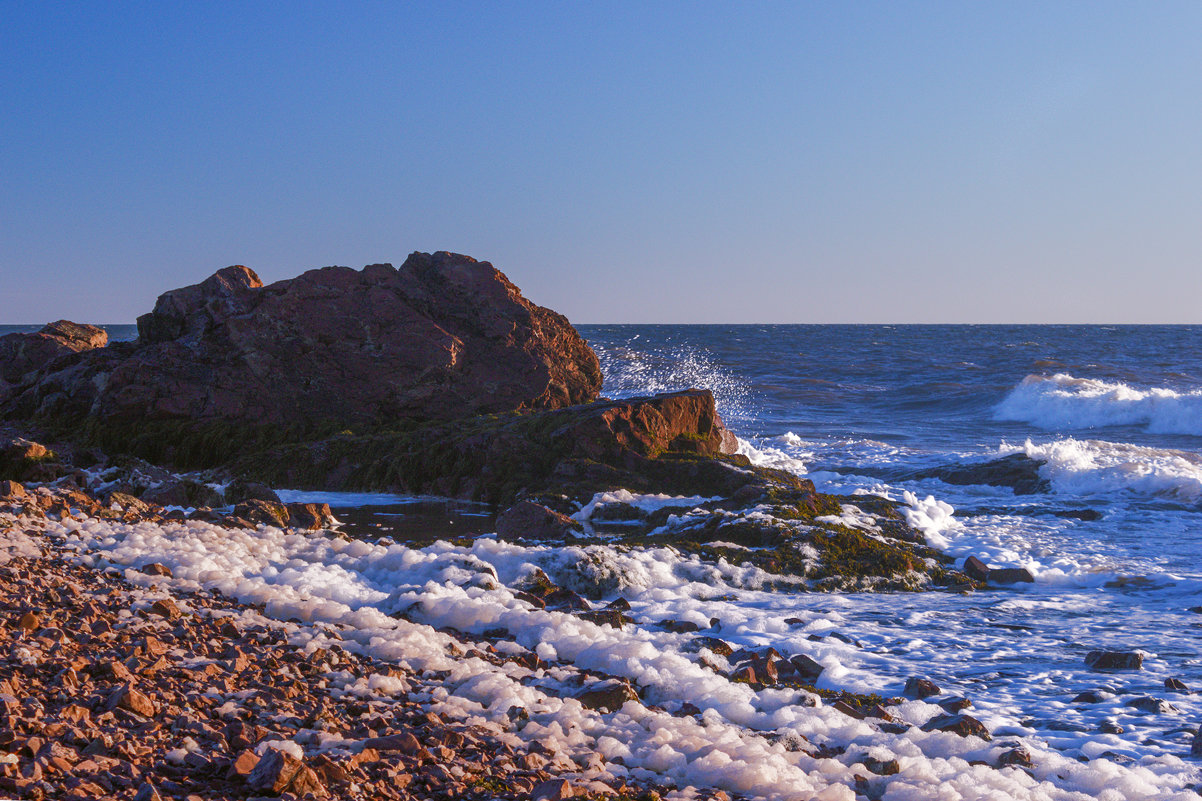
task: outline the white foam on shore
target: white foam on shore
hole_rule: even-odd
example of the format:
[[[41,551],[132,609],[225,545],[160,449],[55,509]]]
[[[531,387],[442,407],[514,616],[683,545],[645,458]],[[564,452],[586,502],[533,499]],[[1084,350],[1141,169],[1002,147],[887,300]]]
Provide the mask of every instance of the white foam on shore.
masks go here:
[[[1113,426],[1141,426],[1151,433],[1184,434],[1202,436],[1202,391],[1180,392],[1165,388],[1138,389],[1120,382],[1111,382],[1059,373],[1051,376],[1027,375],[995,409],[995,419],[1028,422],[1047,430],[1074,430]]]
[[[805,692],[789,689],[754,690],[711,671],[683,647],[692,638],[642,625],[614,630],[571,615],[535,609],[503,586],[540,565],[561,582],[582,562],[595,566],[582,580],[608,581],[629,599],[636,619],[648,623],[668,617],[708,624],[712,615],[722,620],[714,634],[737,644],[770,644],[790,653],[806,653],[828,667],[820,682],[856,691],[898,691],[906,670],[897,659],[955,676],[964,657],[945,633],[925,630],[952,624],[944,615],[924,617],[942,606],[972,603],[955,596],[817,596],[758,593],[740,588],[749,568],[707,566],[667,548],[644,549],[524,547],[483,538],[465,549],[441,543],[421,549],[283,532],[277,529],[233,530],[195,521],[165,524],[67,520],[48,528],[91,562],[137,566],[159,561],[174,570],[173,580],[127,572],[131,580],[164,584],[180,589],[211,588],[248,603],[264,603],[270,617],[343,626],[342,635],[351,646],[413,668],[450,671],[431,705],[460,719],[504,721],[511,706],[525,707],[531,717],[521,734],[573,755],[621,756],[627,767],[611,765],[611,771],[646,771],[687,784],[714,786],[768,799],[852,799],[857,754],[873,749],[898,757],[902,772],[889,779],[885,798],[1008,799],[1051,801],[1100,797],[1109,787],[1127,799],[1174,799],[1198,772],[1164,749],[1142,753],[1139,764],[1124,766],[1100,757],[1083,766],[1071,755],[1097,737],[1065,734],[1053,748],[1014,720],[1010,695],[993,701],[986,692],[975,714],[1004,740],[1020,740],[1036,757],[1035,780],[1020,771],[971,767],[971,760],[993,761],[1008,745],[913,729],[893,735],[825,706],[805,707]],[[516,665],[493,665],[430,626],[448,626],[470,633],[503,627],[518,644],[585,667],[636,680],[653,703],[691,702],[705,711],[700,719],[671,716],[632,702],[611,715],[584,710],[551,670],[532,674]],[[818,759],[769,741],[756,732],[803,735],[813,743],[847,747],[840,759]],[[898,708],[898,715],[919,725],[941,709],[914,701]],[[1004,685],[1044,706],[1036,674]],[[833,639],[809,640],[833,627],[867,643],[864,651]],[[973,642],[996,660],[1008,640]],[[788,615],[800,618],[801,626],[782,623]],[[1118,752],[1139,750],[1114,740]],[[905,605],[917,610],[896,617]]]

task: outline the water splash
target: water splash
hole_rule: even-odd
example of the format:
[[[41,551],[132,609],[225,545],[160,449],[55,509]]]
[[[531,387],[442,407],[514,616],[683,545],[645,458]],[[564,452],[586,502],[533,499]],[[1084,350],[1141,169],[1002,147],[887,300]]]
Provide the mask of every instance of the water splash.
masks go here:
[[[714,394],[717,410],[729,427],[754,422],[759,411],[750,383],[718,364],[708,351],[685,345],[648,352],[635,349],[628,345],[602,346],[592,343],[600,362],[604,380],[602,395],[613,398],[632,397],[695,388],[708,389]]]

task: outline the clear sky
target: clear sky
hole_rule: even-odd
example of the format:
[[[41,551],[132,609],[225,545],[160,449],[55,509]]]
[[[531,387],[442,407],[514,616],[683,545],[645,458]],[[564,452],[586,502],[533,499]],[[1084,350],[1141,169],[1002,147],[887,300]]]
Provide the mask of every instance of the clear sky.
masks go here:
[[[400,263],[413,250],[453,250],[494,262],[533,300],[581,322],[1202,322],[1202,2],[426,3],[4,2],[0,3],[0,322],[130,322],[167,289],[196,282],[229,263],[247,264],[269,282],[328,264]]]

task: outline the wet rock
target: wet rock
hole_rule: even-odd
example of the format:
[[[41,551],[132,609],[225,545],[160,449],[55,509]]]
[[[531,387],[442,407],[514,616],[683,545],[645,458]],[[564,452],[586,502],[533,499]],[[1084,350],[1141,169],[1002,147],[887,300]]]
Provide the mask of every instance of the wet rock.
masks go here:
[[[1142,669],[1143,656],[1142,652],[1124,651],[1113,651],[1097,650],[1089,652],[1085,658],[1085,664],[1089,667],[1096,670],[1138,670]]]
[[[977,736],[987,741],[992,739],[991,735],[983,724],[978,720],[968,715],[962,714],[937,716],[922,726],[922,731],[936,731],[953,733],[962,737]]]
[[[253,523],[282,528],[287,526],[289,519],[289,511],[283,504],[274,502],[255,499],[251,499],[238,503],[234,508],[233,515]]]
[[[625,680],[613,679],[588,689],[576,695],[576,699],[587,708],[607,712],[612,712],[621,708],[627,701],[639,701],[638,696],[632,685]]]
[[[1093,691],[1083,691],[1070,700],[1074,703],[1086,703],[1093,704],[1101,702],[1112,696],[1108,694],[1104,694]]]
[[[329,528],[337,523],[329,505],[325,503],[291,503],[286,505],[289,524],[294,528],[312,531]]]
[[[1191,754],[1194,756],[1202,756],[1202,726],[1200,726],[1193,737],[1191,744]]]
[[[1191,692],[1189,688],[1184,682],[1177,678],[1173,677],[1169,677],[1164,680],[1164,685],[1166,690],[1184,693],[1189,693]]]
[[[790,657],[788,661],[798,679],[807,683],[812,684],[820,677],[821,673],[825,670],[825,666],[808,656],[803,654],[797,654]]]
[[[949,465],[908,475],[907,478],[938,478],[946,483],[958,485],[980,485],[1010,487],[1016,495],[1048,492],[1050,486],[1040,473],[1043,461],[1033,459],[1020,452],[982,463]]]
[[[1025,568],[999,568],[995,569],[990,569],[987,578],[990,583],[999,584],[1030,583],[1034,583],[1035,579],[1032,573]]]
[[[1105,734],[1120,734],[1124,733],[1124,728],[1113,721],[1109,720],[1103,720],[1098,727],[1098,732]]]
[[[1034,766],[1031,755],[1025,748],[1017,747],[1004,752],[997,758],[997,767],[1012,766],[1027,768],[1031,768]]]
[[[900,772],[900,762],[896,759],[883,760],[866,757],[861,760],[867,770],[877,775],[886,776],[895,775]]]
[[[1126,702],[1126,706],[1145,712],[1159,714],[1168,714],[1177,713],[1180,711],[1168,701],[1150,696],[1142,696]]]
[[[906,682],[903,693],[906,697],[914,699],[923,699],[940,694],[941,690],[935,683],[926,678],[914,677],[910,677]]]
[[[522,500],[513,505],[498,517],[496,523],[496,532],[499,538],[506,540],[531,539],[539,539],[562,540],[565,536],[582,530],[581,524],[569,517],[540,504],[527,500]]]
[[[967,698],[960,696],[955,696],[938,701],[938,705],[950,714],[954,714],[972,706],[972,702]]]
[[[963,572],[971,578],[978,581],[987,581],[989,577],[990,569],[983,561],[974,556],[968,556],[963,567]]]
[[[174,577],[170,568],[160,563],[152,563],[142,567],[141,572],[148,575],[161,576],[169,578]]]

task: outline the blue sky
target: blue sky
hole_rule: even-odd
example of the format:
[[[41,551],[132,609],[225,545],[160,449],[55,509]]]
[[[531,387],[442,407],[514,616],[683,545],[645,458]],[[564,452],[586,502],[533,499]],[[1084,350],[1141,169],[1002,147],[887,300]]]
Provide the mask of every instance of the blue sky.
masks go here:
[[[0,11],[0,322],[130,322],[164,290],[198,281],[227,264],[248,264],[268,282],[327,264],[399,263],[413,250],[454,250],[494,262],[533,300],[582,322],[1202,322],[1202,3],[1117,3],[51,3],[6,1]]]

